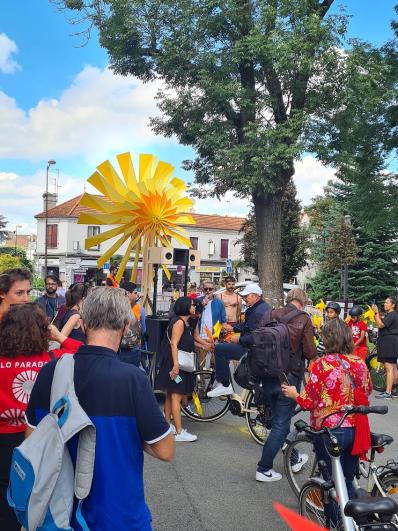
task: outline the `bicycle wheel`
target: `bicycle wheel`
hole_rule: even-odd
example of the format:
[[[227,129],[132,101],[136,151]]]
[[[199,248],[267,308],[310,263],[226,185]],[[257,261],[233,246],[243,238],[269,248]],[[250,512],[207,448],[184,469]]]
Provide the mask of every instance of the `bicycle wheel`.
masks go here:
[[[373,386],[375,390],[380,392],[385,390],[386,386],[386,374],[384,364],[378,361],[377,353],[377,349],[374,349],[371,354],[367,357],[366,362],[370,375]]]
[[[378,479],[382,487],[384,492],[387,496],[392,497],[398,504],[398,474],[394,472],[387,471],[380,475]],[[381,496],[380,491],[375,484],[372,491],[372,496]]]
[[[270,431],[272,418],[270,409],[263,405],[254,406],[254,395],[253,391],[249,391],[244,407],[245,409],[245,418],[249,432],[253,438],[258,444],[263,445],[268,437]]]
[[[200,422],[209,422],[214,421],[222,417],[228,412],[230,399],[229,397],[223,397],[211,398],[207,396],[207,392],[212,389],[215,379],[215,371],[203,369],[194,372],[194,376],[195,384],[193,394],[189,401],[187,406],[182,406],[182,410],[185,415],[191,419]]]
[[[301,490],[299,496],[299,514],[309,520],[318,524],[324,528],[329,528],[329,524],[327,516],[325,513],[324,500],[324,493],[317,482],[307,481]]]
[[[287,478],[292,489],[296,496],[298,497],[303,486],[310,478],[319,476],[317,461],[313,446],[312,438],[307,433],[299,433],[294,440],[286,442],[283,448],[283,454],[284,466]],[[308,459],[300,469],[294,472],[294,466],[298,456],[308,456]]]

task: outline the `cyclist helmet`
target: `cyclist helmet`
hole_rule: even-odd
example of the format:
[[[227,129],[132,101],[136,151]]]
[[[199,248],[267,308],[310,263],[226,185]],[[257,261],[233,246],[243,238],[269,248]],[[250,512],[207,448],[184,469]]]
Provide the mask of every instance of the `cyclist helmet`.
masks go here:
[[[341,311],[341,309],[340,305],[336,302],[335,302],[332,301],[327,303],[326,310],[330,309],[334,310],[337,314],[338,315],[340,315]]]
[[[351,316],[355,316],[359,317],[363,314],[363,310],[361,306],[357,305],[354,305],[349,311],[349,315]]]

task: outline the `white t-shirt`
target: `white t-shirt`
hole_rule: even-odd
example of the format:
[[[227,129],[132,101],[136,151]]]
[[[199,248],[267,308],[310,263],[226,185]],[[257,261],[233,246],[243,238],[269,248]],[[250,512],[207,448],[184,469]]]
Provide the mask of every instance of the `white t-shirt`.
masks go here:
[[[213,333],[212,311],[211,310],[212,301],[209,301],[205,307],[201,317],[201,321],[200,336],[205,339],[208,339],[208,335],[206,332],[206,325],[211,334]]]

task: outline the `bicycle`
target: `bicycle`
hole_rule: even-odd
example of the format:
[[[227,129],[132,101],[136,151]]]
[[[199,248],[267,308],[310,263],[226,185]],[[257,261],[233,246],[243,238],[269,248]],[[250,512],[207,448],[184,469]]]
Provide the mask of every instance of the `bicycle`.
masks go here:
[[[360,461],[356,475],[356,489],[360,488],[359,482],[361,478],[366,481],[366,493],[375,496],[393,496],[398,502],[398,463],[393,460],[387,461],[386,465],[376,465],[376,454],[382,453],[385,447],[389,445],[393,442],[393,438],[388,435],[371,433],[371,448],[369,462]],[[311,477],[319,476],[320,474],[316,457],[313,447],[313,437],[305,432],[298,432],[297,430],[290,433],[282,449],[285,472],[289,483],[294,493],[298,497],[303,484]],[[300,470],[295,472],[292,468],[294,461],[292,454],[307,454],[308,460]]]
[[[215,381],[215,372],[212,368],[195,370],[194,374],[195,386],[191,398],[186,406],[182,406],[183,413],[189,418],[198,422],[211,422],[220,419],[229,411],[234,415],[245,417],[247,427],[249,432],[252,437],[258,444],[263,445],[268,436],[271,426],[271,414],[269,408],[263,405],[256,403],[254,391],[243,389],[239,394],[235,393],[232,395],[213,398],[207,396],[207,393],[213,388]],[[234,386],[233,381],[231,377],[232,385]]]
[[[319,476],[310,478],[301,488],[299,498],[299,514],[329,529],[344,529],[344,531],[360,531],[382,529],[398,529],[398,525],[393,520],[398,512],[398,504],[390,497],[374,497],[370,496],[349,500],[343,471],[340,460],[341,453],[338,442],[331,429],[322,427],[319,431],[312,430],[305,421],[300,420],[295,423],[296,430],[313,436],[328,435],[328,451],[331,459],[332,469],[331,477],[324,461],[319,462],[318,467],[323,477]],[[389,409],[385,406],[351,406],[346,408],[335,429],[339,428],[343,423],[347,415],[354,413],[359,414],[386,414]]]
[[[380,363],[378,359],[377,345],[375,343],[371,349],[370,349],[367,357],[365,361],[370,374],[371,379],[373,387],[375,390],[380,392],[385,391],[386,385],[386,373],[384,365],[381,361]]]

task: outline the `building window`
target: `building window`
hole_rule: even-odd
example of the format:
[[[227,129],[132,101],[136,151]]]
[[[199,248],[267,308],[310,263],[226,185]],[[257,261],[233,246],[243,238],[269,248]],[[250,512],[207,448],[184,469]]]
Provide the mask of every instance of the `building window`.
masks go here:
[[[48,225],[47,226],[47,248],[57,248],[58,246],[58,225],[56,224],[50,224]]]
[[[88,230],[87,235],[88,238],[99,235],[100,233],[100,226],[88,226]],[[92,250],[100,250],[100,244],[97,245],[90,248]]]
[[[220,257],[226,259],[228,258],[229,244],[229,240],[227,239],[221,239]]]
[[[198,250],[198,237],[190,237],[190,240],[192,247],[193,250]]]

